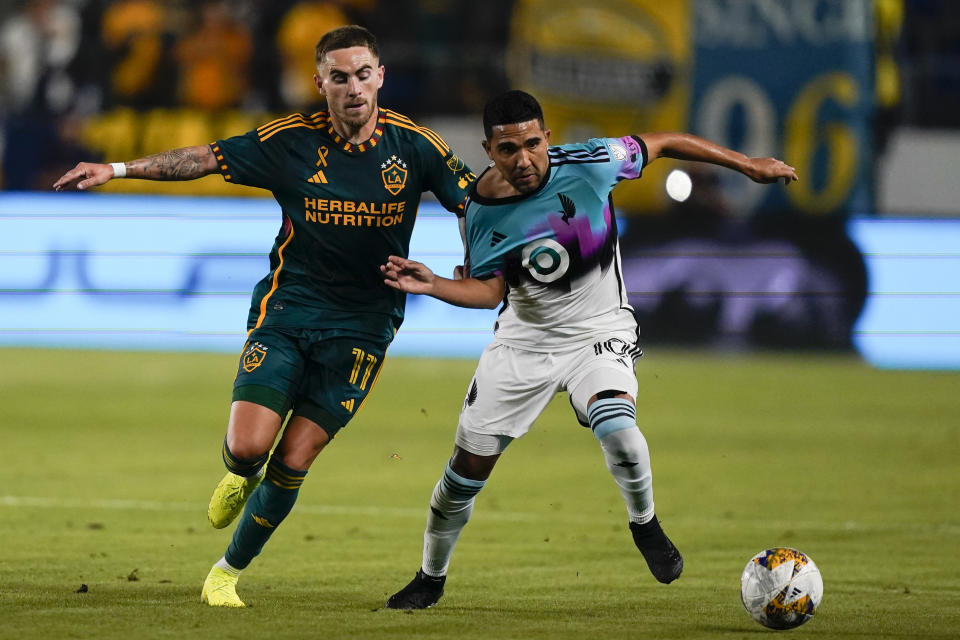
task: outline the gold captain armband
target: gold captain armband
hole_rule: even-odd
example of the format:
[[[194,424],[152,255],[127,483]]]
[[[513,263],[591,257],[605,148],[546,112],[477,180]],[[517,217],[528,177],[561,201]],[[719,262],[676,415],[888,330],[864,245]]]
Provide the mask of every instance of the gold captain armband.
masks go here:
[[[402,223],[406,202],[361,202],[304,197],[305,221],[310,222],[348,226],[387,227]]]

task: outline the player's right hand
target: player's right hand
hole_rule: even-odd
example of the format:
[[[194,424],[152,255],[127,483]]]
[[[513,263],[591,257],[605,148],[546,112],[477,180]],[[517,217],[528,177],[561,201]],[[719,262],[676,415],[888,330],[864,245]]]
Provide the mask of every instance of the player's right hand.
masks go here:
[[[87,188],[104,184],[114,177],[114,169],[108,164],[89,163],[81,162],[55,182],[53,186],[54,190],[59,191],[66,189],[86,190]]]

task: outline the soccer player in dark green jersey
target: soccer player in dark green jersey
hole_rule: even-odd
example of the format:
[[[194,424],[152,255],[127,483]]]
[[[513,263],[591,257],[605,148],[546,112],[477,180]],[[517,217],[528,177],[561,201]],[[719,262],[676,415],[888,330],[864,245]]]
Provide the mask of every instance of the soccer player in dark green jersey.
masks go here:
[[[318,454],[360,408],[380,372],[385,351],[403,320],[405,293],[384,285],[378,267],[391,255],[406,256],[421,194],[431,190],[445,208],[460,215],[473,174],[437,134],[390,110],[378,106],[377,96],[385,75],[374,36],[361,26],[346,26],[326,33],[317,44],[315,82],[329,109],[311,115],[299,113],[278,119],[246,134],[204,145],[173,150],[125,163],[103,164],[81,163],[58,180],[54,189],[93,187],[119,177],[186,181],[219,171],[227,181],[271,190],[282,210],[282,224],[270,255],[270,271],[255,287],[248,319],[249,335],[240,358],[222,456],[228,472],[215,491],[207,512],[215,528],[225,527],[243,512],[225,556],[213,566],[203,586],[202,600],[212,606],[245,607],[236,593],[237,578],[292,508],[305,475]]]

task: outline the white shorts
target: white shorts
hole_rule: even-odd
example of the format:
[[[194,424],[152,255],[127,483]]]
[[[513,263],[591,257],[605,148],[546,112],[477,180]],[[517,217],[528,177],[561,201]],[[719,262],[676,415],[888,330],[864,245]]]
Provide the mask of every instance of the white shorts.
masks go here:
[[[592,396],[606,390],[617,390],[636,398],[638,386],[633,366],[641,354],[632,334],[618,333],[599,339],[594,343],[563,352],[546,353],[523,350],[495,341],[488,345],[481,356],[474,376],[469,385],[457,428],[456,445],[476,455],[488,456],[501,453],[512,439],[523,436],[557,393],[567,391],[579,423],[587,427],[587,403]]]

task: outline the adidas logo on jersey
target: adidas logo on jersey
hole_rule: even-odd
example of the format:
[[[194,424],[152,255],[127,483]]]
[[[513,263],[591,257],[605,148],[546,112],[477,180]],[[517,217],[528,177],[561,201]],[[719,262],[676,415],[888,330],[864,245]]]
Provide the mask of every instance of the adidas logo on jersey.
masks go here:
[[[490,244],[491,247],[495,246],[505,239],[507,236],[494,230],[492,233]]]

